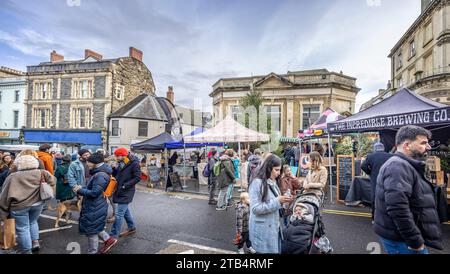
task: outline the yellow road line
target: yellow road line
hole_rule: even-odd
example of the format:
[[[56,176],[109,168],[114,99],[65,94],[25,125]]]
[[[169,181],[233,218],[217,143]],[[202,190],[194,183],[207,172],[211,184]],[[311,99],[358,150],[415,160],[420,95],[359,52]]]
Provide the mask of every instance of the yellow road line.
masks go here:
[[[323,213],[327,214],[338,215],[351,216],[360,217],[371,218],[371,214],[370,213],[358,212],[347,211],[333,210],[329,210],[325,209],[324,208]]]

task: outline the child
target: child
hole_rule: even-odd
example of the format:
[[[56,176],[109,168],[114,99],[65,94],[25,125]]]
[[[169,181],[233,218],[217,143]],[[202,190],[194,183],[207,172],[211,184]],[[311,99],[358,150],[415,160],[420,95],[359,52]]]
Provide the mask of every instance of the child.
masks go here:
[[[240,202],[236,206],[237,228],[237,238],[241,240],[237,242],[238,250],[238,254],[245,254],[243,246],[246,243],[248,250],[251,254],[255,254],[257,252],[253,248],[249,236],[249,226],[248,228],[249,220],[249,209],[250,201],[248,193],[241,193],[240,198]]]
[[[304,203],[299,203],[295,206],[293,215],[290,217],[290,221],[293,222],[297,220],[309,224],[313,224],[314,222],[313,210],[312,206],[309,205]]]

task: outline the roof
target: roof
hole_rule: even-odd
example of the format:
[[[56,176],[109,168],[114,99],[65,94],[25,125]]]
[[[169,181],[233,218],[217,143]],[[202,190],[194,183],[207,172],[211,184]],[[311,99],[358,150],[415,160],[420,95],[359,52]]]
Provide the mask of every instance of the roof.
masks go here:
[[[109,117],[112,118],[134,118],[146,120],[154,120],[167,121],[167,118],[163,110],[157,100],[155,96],[146,93],[142,93],[136,97],[124,106],[112,113]]]
[[[331,73],[326,69],[315,69],[313,70],[296,71],[290,72],[292,71],[288,71],[288,74],[303,75],[312,75],[317,74],[319,75]]]
[[[92,59],[92,62],[100,62],[98,63],[105,62],[116,62],[121,58],[107,59],[97,60],[87,57],[89,58],[78,60],[67,61],[51,62],[42,62],[37,66],[43,66],[56,65],[75,64],[85,63],[88,61],[90,62]]]

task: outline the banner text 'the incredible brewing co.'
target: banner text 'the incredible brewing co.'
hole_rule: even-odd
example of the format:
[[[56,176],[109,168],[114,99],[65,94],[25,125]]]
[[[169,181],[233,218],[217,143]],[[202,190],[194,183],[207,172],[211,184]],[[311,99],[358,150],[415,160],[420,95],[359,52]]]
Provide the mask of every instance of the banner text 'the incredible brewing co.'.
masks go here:
[[[339,131],[346,130],[368,129],[375,128],[397,128],[402,127],[408,125],[425,125],[445,123],[450,123],[450,108],[441,109],[432,111],[426,111],[414,113],[394,115],[390,115],[380,117],[348,122],[336,123],[335,130]]]

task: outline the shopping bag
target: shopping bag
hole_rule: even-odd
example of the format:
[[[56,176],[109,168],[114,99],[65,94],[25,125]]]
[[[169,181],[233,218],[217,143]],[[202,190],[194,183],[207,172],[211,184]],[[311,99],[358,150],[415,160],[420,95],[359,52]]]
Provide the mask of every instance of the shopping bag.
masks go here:
[[[15,247],[16,243],[15,224],[15,219],[5,219],[7,220],[0,221],[1,222],[0,227],[0,248],[7,250]]]

